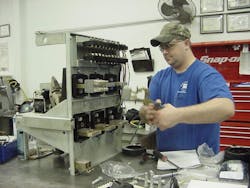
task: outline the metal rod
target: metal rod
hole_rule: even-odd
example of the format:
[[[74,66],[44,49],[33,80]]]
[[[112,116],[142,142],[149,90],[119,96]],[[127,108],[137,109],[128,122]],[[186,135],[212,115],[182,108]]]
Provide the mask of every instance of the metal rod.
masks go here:
[[[174,176],[179,174],[179,172],[176,172],[172,173],[164,174],[158,175],[154,175],[153,178],[156,179],[164,178]]]
[[[145,184],[145,178],[143,177],[135,177],[135,179],[140,181],[144,181]],[[150,179],[147,178],[147,182],[146,180],[147,184],[148,185],[143,187],[147,187],[150,183]],[[155,180],[154,179],[153,184],[157,185],[159,183],[157,182],[159,181]],[[167,183],[166,182],[166,181],[162,179],[161,182],[163,184]]]
[[[144,24],[148,24],[158,22],[166,22],[166,20],[164,19],[155,19],[153,20],[147,20],[141,21],[129,22],[121,23],[111,24],[96,26],[82,27],[67,29],[58,30],[46,31],[38,31],[36,32],[45,33],[50,33],[67,32],[75,32],[92,31],[105,29],[121,27],[134,26],[134,25],[136,26]]]

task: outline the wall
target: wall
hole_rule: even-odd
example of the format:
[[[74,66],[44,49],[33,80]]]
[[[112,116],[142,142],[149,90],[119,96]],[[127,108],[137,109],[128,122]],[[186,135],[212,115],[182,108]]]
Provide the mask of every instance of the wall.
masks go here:
[[[158,49],[159,48],[151,48],[149,42],[150,39],[158,34],[161,28],[167,21],[162,20],[157,8],[158,1],[154,0],[108,0],[104,1],[92,0],[93,1],[85,0],[30,0],[14,1],[0,0],[0,7],[7,7],[7,9],[2,8],[3,14],[3,20],[1,15],[0,23],[6,20],[15,26],[16,24],[16,30],[19,34],[20,48],[16,49],[14,40],[11,36],[11,50],[18,54],[12,57],[18,58],[20,63],[19,68],[13,66],[15,60],[11,60],[14,75],[18,77],[21,75],[22,84],[29,96],[32,96],[33,91],[39,88],[39,83],[44,82],[49,82],[52,75],[60,81],[62,67],[66,65],[65,54],[65,50],[64,45],[37,47],[35,44],[35,31],[48,31],[72,29],[81,33],[113,40],[116,40],[128,45],[130,49],[142,47],[150,47],[155,62],[155,70],[163,69],[166,65]],[[211,34],[201,35],[199,29],[200,25],[199,16],[193,22],[191,29],[193,42],[249,39],[249,32],[233,33]],[[130,84],[134,89],[136,86],[145,87],[147,82],[146,77],[155,73],[154,72],[146,73],[134,73],[130,65]],[[134,24],[122,26],[122,23],[130,23],[139,22],[135,26]],[[198,8],[200,0],[194,0]],[[154,20],[150,22],[138,24],[146,20]],[[14,21],[15,16],[20,14],[20,18]],[[110,27],[98,29],[98,26],[106,26]],[[8,12],[8,7],[13,10]],[[117,23],[120,27],[114,27]],[[196,12],[199,14],[199,7]],[[87,29],[92,27],[92,31]],[[20,70],[20,73],[16,70]]]
[[[20,52],[20,34],[21,36],[20,27],[20,11],[19,0],[0,0],[0,25],[10,24],[10,32],[11,36],[10,37],[0,38],[0,43],[7,43],[8,47],[9,65],[9,73],[14,77],[19,80],[21,79],[21,73]]]
[[[22,50],[24,65],[24,69],[30,73],[23,74],[24,84],[30,87],[27,87],[28,94],[31,95],[34,89],[38,88],[40,82],[46,82],[50,81],[50,78],[53,74],[59,81],[61,78],[61,70],[64,65],[65,67],[65,49],[63,45],[39,47],[34,46],[35,37],[34,33],[37,31],[43,31],[60,30],[70,28],[88,27],[92,26],[105,25],[135,21],[147,20],[159,18],[159,15],[157,11],[157,2],[149,0],[129,0],[125,1],[117,0],[98,1],[98,0],[89,1],[85,0],[63,1],[58,0],[50,1],[49,0],[41,1],[23,0],[21,6],[23,21],[22,25],[25,26],[24,33],[25,46]],[[146,40],[151,35],[141,37],[144,30],[142,26],[136,27],[134,25],[135,31],[129,27],[124,27],[113,29],[114,34],[110,35],[110,30],[100,31],[99,34],[108,39],[118,40],[128,45],[128,40],[132,41],[136,39],[130,47],[143,46]],[[149,29],[154,31],[153,26]],[[139,45],[133,45],[137,43]]]

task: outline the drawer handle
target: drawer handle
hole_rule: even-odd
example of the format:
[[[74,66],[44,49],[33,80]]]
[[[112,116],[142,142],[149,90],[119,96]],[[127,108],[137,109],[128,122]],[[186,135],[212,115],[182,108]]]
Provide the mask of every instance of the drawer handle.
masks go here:
[[[231,90],[231,93],[250,93],[250,91],[240,90]]]
[[[243,96],[237,95],[233,95],[233,98],[250,98],[250,96]],[[241,100],[243,99],[239,99],[237,100]]]
[[[243,103],[249,103],[250,101],[250,100],[234,100],[234,102]]]
[[[242,132],[228,131],[219,131],[222,133],[227,133],[240,134],[250,135],[250,132]]]
[[[237,110],[236,108],[235,112],[250,112],[250,110]]]
[[[231,126],[219,126],[222,128],[236,129],[239,129],[250,130],[250,127],[245,127]]]
[[[220,144],[220,146],[224,147],[235,146],[235,145],[226,144]],[[241,145],[236,145],[237,146],[239,146],[245,148],[249,148],[249,146]]]
[[[231,138],[244,139],[250,140],[250,137],[234,136],[228,135],[220,135],[221,138]]]

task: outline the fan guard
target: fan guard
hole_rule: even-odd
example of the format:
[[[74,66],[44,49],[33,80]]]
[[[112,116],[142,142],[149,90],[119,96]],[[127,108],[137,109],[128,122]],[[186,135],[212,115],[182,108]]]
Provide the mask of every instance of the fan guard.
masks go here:
[[[183,24],[187,23],[191,23],[196,14],[196,9],[195,5],[192,0],[159,0],[158,5],[158,9],[160,13],[163,18],[169,21],[176,21],[176,20]]]

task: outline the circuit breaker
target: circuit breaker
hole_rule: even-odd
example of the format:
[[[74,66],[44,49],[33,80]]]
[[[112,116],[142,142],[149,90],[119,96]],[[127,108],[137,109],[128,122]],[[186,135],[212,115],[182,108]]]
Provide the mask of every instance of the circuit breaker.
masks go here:
[[[99,126],[95,126],[101,124],[106,124],[105,128],[112,120],[117,120],[121,119],[121,100],[120,95],[122,87],[124,84],[124,80],[121,80],[121,74],[122,68],[128,61],[125,52],[128,48],[127,46],[119,43],[119,42],[86,36],[82,36],[80,40],[76,42],[77,63],[71,67],[72,75],[72,97],[86,102],[88,106],[96,107],[93,110],[82,107],[81,111],[85,114],[83,119],[89,123],[89,126],[78,126],[79,122],[79,116],[77,114],[73,114],[75,121],[75,126],[74,137],[75,142],[82,141],[80,140],[85,139],[86,135],[91,135],[92,130]],[[105,102],[105,97],[117,97],[117,102]],[[101,99],[103,104],[102,106],[95,103]],[[94,135],[98,134],[95,130]],[[101,131],[99,131],[100,135]]]

